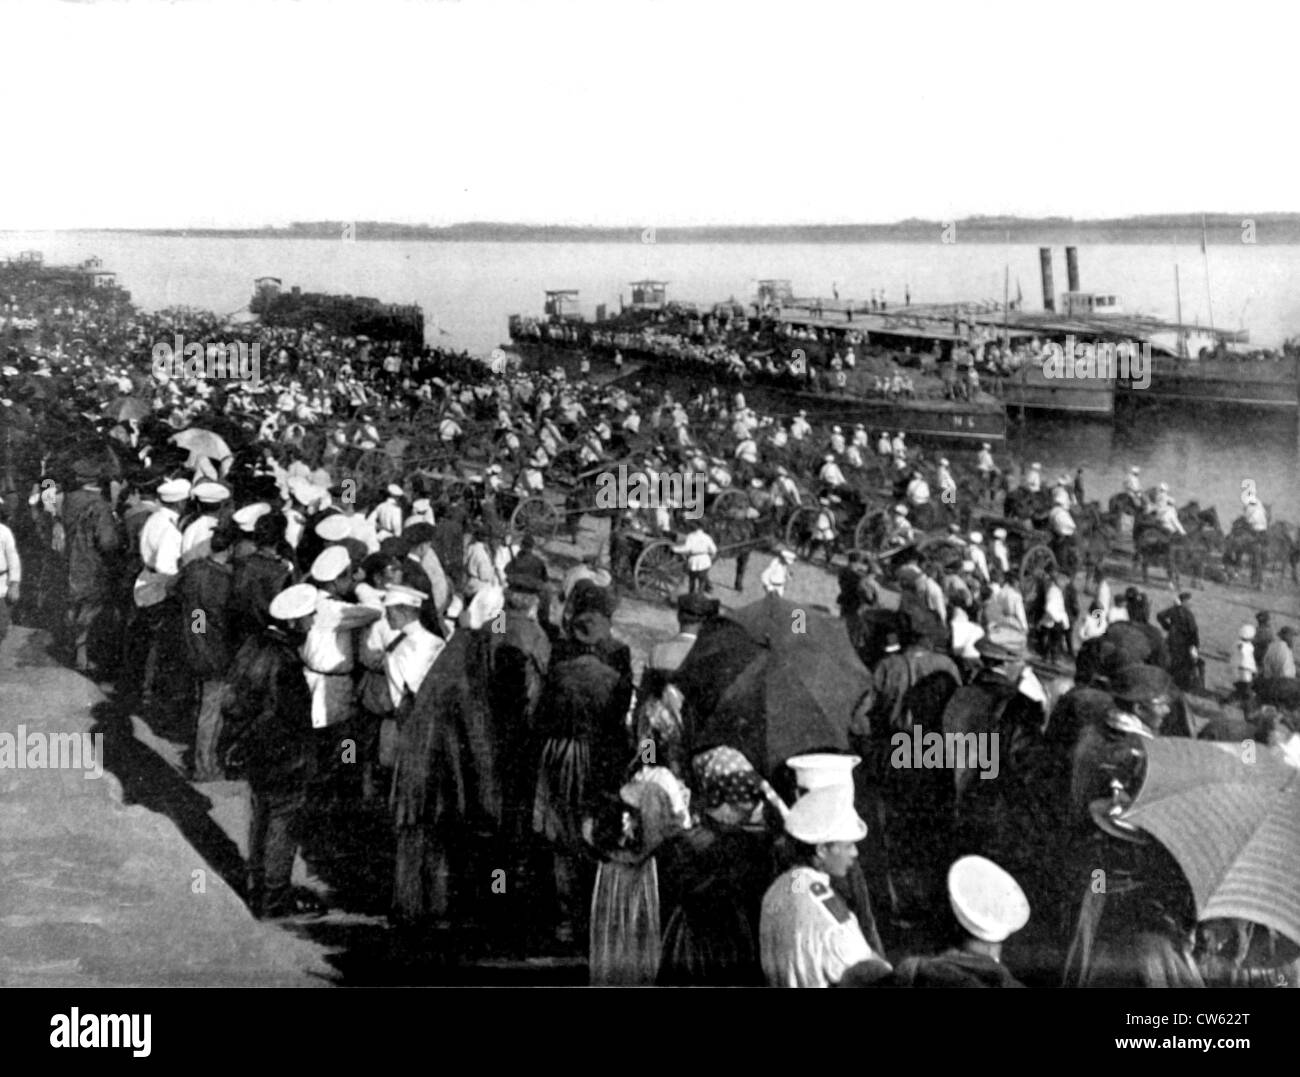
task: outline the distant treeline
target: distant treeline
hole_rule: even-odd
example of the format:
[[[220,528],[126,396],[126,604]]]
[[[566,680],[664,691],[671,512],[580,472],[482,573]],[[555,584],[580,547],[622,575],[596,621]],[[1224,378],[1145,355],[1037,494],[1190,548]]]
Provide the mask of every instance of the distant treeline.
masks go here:
[[[441,227],[374,221],[338,221],[296,222],[284,228],[233,229],[82,229],[76,230],[190,237],[353,239],[357,241],[410,240],[458,242],[739,243],[852,243],[875,242],[974,243],[1090,243],[1200,243],[1203,223],[1198,213],[1091,220],[1064,218],[973,217],[950,221],[911,219],[889,224],[792,225],[656,227],[652,222],[642,227],[589,227],[491,222],[470,222]],[[1300,244],[1300,214],[1217,214],[1205,217],[1205,235],[1208,243]]]

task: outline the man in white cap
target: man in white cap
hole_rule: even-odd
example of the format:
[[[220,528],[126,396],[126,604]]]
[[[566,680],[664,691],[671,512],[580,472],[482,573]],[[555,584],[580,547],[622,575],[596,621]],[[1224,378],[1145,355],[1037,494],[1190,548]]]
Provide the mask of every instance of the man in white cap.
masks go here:
[[[1011,569],[1009,551],[1007,544],[1007,530],[1002,527],[996,527],[993,532],[993,538],[992,553],[995,567],[1005,574],[1009,573]]]
[[[983,533],[978,531],[971,531],[968,536],[968,542],[965,547],[965,557],[972,563],[974,578],[982,584],[987,585],[990,579],[988,562],[983,546]]]
[[[135,671],[144,699],[148,700],[154,688],[159,660],[160,634],[171,608],[167,603],[179,574],[182,536],[179,527],[180,517],[191,491],[191,484],[185,479],[171,479],[158,486],[159,507],[149,516],[140,532],[140,555],[143,566],[135,581],[134,600],[137,611],[137,636],[146,641],[142,669]]]
[[[829,448],[831,453],[838,455],[842,455],[846,447],[846,442],[841,427],[835,424],[832,429],[829,441]]]
[[[906,505],[900,503],[895,505],[891,519],[887,525],[884,545],[885,549],[900,549],[910,545],[915,541],[915,532],[908,519],[910,511]]]
[[[765,594],[773,594],[783,597],[790,578],[791,569],[796,559],[794,552],[782,547],[759,578]]]
[[[404,526],[408,526],[413,523],[423,521],[432,526],[436,524],[436,520],[433,510],[431,501],[427,496],[413,500],[411,512],[404,522]]]
[[[221,483],[208,481],[195,484],[191,491],[191,500],[198,502],[199,514],[183,529],[180,562],[182,566],[207,556],[210,548],[210,539],[220,520],[226,503],[230,497],[230,490]]]
[[[1051,547],[1058,564],[1072,572],[1077,562],[1076,537],[1077,525],[1070,508],[1070,495],[1066,489],[1058,486],[1053,493],[1053,506],[1048,515],[1048,528],[1052,536]]]
[[[785,832],[798,843],[799,864],[777,878],[763,897],[760,919],[760,958],[768,985],[788,987],[825,987],[840,983],[853,968],[871,962],[876,974],[884,975],[890,968],[868,943],[856,916],[832,887],[832,877],[845,877],[858,856],[857,843],[867,836],[867,826],[853,809],[852,798],[833,785],[808,792],[795,803],[785,818]]]
[[[539,495],[543,493],[545,488],[544,469],[550,464],[550,459],[545,449],[540,444],[528,458],[516,479],[515,486],[516,490],[526,495]]]
[[[318,506],[328,495],[327,491],[323,490],[301,477],[293,476],[287,482],[291,500],[284,510],[286,525],[285,538],[290,547],[297,548],[306,524],[307,515],[314,514]]]
[[[991,495],[994,489],[1000,472],[996,465],[992,452],[991,443],[983,442],[977,457],[977,470],[981,474],[983,490]]]
[[[681,544],[673,547],[673,552],[687,556],[687,571],[690,593],[700,592],[712,593],[710,578],[710,572],[718,551],[716,544],[704,529],[701,523],[697,522]]]
[[[1012,876],[992,861],[980,856],[960,857],[949,869],[947,883],[950,906],[962,936],[961,944],[933,957],[909,957],[900,962],[888,984],[892,986],[919,987],[979,987],[1014,988],[1023,986],[1002,964],[1002,947],[1006,940],[1029,921],[1030,907],[1022,889]]]
[[[847,481],[833,454],[828,453],[823,456],[823,464],[819,471],[819,480],[825,489],[835,490],[847,485]]]
[[[446,642],[423,625],[420,614],[429,596],[415,589],[395,583],[385,590],[383,602],[388,625],[399,635],[389,646],[385,659],[385,668],[393,710],[400,714],[404,705],[414,699],[425,677],[444,648]]]
[[[790,423],[790,437],[796,441],[802,441],[807,435],[811,433],[811,426],[807,420],[807,414],[806,410],[801,409]]]
[[[957,501],[957,485],[952,475],[948,458],[940,458],[936,478],[936,485],[940,492],[941,501],[945,504],[955,505]]]
[[[896,464],[901,461],[901,466],[906,464],[907,458],[907,448],[905,440],[905,432],[900,430],[896,434],[891,443],[891,452],[895,459]]]
[[[798,506],[802,504],[802,496],[795,481],[791,478],[787,469],[783,466],[778,466],[776,470],[776,476],[770,487],[770,493],[773,506],[779,510],[792,506]]]
[[[1153,505],[1156,521],[1164,532],[1170,536],[1186,537],[1187,533],[1182,523],[1167,484],[1163,482],[1159,485]]]
[[[1042,463],[1032,462],[1024,477],[1022,485],[1025,490],[1033,494],[1039,493],[1042,488]]]
[[[349,725],[356,716],[356,697],[352,676],[357,654],[356,630],[367,627],[380,617],[380,611],[347,600],[353,590],[351,558],[344,546],[330,546],[320,553],[311,566],[310,580],[320,591],[314,618],[302,647],[307,683],[312,695],[311,725],[318,733],[317,741],[323,771],[336,770],[343,761],[337,744],[352,733]]]
[[[1145,505],[1141,489],[1140,468],[1133,465],[1125,478],[1123,492],[1128,497],[1134,515],[1139,515],[1143,512]]]
[[[249,853],[249,905],[256,917],[277,918],[309,911],[318,904],[295,898],[291,885],[292,869],[299,842],[294,831],[305,802],[307,784],[313,768],[310,692],[304,678],[299,646],[312,623],[320,595],[311,584],[295,584],[276,595],[269,606],[273,624],[243,642],[232,663],[222,713],[222,763],[247,776],[251,798]]]
[[[389,537],[400,537],[403,526],[403,513],[401,502],[405,492],[397,484],[388,484],[385,498],[368,516],[380,542]]]

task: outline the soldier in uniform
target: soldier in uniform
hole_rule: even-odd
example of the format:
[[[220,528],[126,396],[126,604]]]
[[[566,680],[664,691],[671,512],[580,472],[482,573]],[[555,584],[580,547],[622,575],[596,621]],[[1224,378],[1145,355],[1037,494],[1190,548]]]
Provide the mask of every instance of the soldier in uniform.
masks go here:
[[[840,786],[830,786],[810,791],[797,801],[785,818],[785,831],[797,844],[799,863],[778,877],[764,895],[760,918],[760,955],[765,976],[770,986],[823,987],[839,984],[850,972],[857,983],[888,973],[890,966],[872,949],[850,907],[832,888],[832,878],[846,876],[857,857],[857,843],[866,837],[867,827]]]

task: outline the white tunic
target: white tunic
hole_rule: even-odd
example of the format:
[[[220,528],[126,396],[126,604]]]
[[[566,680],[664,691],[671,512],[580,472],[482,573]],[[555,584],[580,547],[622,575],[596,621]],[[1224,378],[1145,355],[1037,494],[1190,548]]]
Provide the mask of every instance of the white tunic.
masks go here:
[[[831,888],[829,876],[809,866],[797,866],[779,877],[767,891],[762,902],[760,922],[760,951],[762,967],[769,985],[785,987],[826,987],[839,982],[850,967],[875,957],[855,916],[842,899]]]
[[[136,579],[133,598],[137,607],[146,608],[161,602],[166,598],[168,587],[179,572],[182,541],[182,536],[178,526],[178,512],[164,505],[150,515],[140,533],[140,552],[144,567]]]

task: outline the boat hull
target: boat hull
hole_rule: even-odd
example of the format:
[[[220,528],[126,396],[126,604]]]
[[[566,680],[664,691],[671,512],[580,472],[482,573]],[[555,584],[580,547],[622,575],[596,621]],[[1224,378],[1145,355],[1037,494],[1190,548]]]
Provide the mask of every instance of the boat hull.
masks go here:
[[[1074,379],[1045,377],[1042,368],[1034,365],[1027,365],[1003,382],[1002,400],[1009,410],[1021,409],[1098,417],[1113,416],[1115,404],[1115,381],[1111,378],[1084,378]]]
[[[1130,379],[1117,379],[1117,392],[1128,400],[1183,404],[1202,404],[1229,405],[1297,411],[1300,407],[1300,360],[1292,357],[1259,360],[1230,358],[1200,359],[1178,359],[1153,356],[1149,385],[1144,387]]]
[[[880,430],[901,431],[917,441],[966,445],[977,449],[980,442],[1001,443],[1007,439],[1007,414],[1002,402],[987,396],[977,401],[922,400],[891,401],[830,392],[817,392],[751,383],[729,383],[743,391],[749,403],[778,418],[789,417],[802,408],[815,421],[842,423],[863,423],[875,436]],[[625,376],[643,382],[699,381],[708,375],[695,368],[665,361],[661,355],[623,348],[624,359],[637,368]],[[611,365],[603,351],[547,342],[515,338],[511,346],[531,365],[544,368],[564,359],[570,364],[585,354],[606,372]]]

